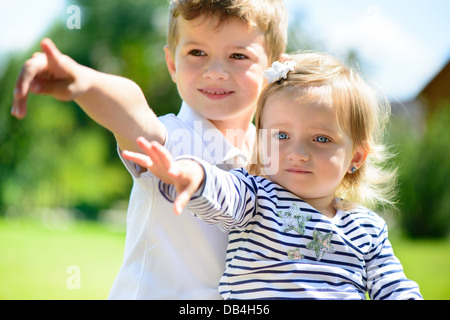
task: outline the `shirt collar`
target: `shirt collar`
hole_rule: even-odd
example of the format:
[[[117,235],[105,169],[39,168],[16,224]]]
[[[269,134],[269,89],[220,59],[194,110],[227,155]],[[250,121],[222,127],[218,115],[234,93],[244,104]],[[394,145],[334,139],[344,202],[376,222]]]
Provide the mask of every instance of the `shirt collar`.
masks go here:
[[[247,155],[242,151],[228,142],[223,134],[208,120],[193,110],[184,100],[177,117],[187,125],[193,129],[193,131],[201,137],[205,148],[211,153],[215,155],[214,160],[214,164],[228,170],[235,167],[241,167],[246,165],[250,159],[251,155]],[[246,140],[247,145],[254,146],[255,144],[256,131],[254,125],[251,123],[251,131],[247,135]],[[211,149],[223,146],[223,150],[218,153],[215,152]]]

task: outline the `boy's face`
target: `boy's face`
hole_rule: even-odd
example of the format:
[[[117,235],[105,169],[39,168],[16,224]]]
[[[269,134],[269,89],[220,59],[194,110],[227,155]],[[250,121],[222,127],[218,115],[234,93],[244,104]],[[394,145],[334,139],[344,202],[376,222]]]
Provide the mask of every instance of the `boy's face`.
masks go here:
[[[235,128],[249,123],[252,119],[258,97],[264,85],[263,72],[268,67],[269,63],[263,34],[255,28],[249,29],[246,24],[241,21],[233,19],[217,28],[217,19],[206,19],[200,17],[193,20],[179,19],[179,39],[173,55],[166,47],[166,59],[169,71],[173,80],[177,85],[180,96],[192,109],[218,126],[225,128]]]
[[[353,164],[359,165],[365,159],[364,152],[358,147],[354,152],[352,139],[339,124],[336,114],[332,106],[328,102],[300,101],[296,100],[292,95],[285,95],[275,94],[267,99],[261,118],[261,124],[267,135],[267,147],[278,152],[272,152],[270,159],[264,159],[264,163],[270,163],[270,170],[267,174],[270,179],[284,187],[318,209],[323,205],[328,206],[334,198],[336,190],[340,185],[344,177]]]

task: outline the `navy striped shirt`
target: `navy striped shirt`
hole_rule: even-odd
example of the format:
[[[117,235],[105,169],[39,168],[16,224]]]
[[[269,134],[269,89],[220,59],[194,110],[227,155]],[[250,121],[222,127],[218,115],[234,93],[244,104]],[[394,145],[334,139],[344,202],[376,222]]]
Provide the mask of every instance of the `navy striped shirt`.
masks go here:
[[[262,177],[249,175],[245,169],[232,170],[228,173],[197,159],[205,168],[205,183],[202,192],[193,196],[187,207],[198,217],[211,224],[217,224],[225,231],[229,231],[229,241],[225,271],[220,281],[219,291],[224,299],[365,299],[367,291],[371,299],[422,299],[418,285],[414,282],[406,278],[401,264],[394,254],[388,238],[387,228],[384,220],[375,213],[365,208],[361,207],[350,212],[339,210],[332,219],[326,217],[295,195],[278,185]],[[160,183],[160,190],[169,201],[174,200],[175,192],[173,186]]]

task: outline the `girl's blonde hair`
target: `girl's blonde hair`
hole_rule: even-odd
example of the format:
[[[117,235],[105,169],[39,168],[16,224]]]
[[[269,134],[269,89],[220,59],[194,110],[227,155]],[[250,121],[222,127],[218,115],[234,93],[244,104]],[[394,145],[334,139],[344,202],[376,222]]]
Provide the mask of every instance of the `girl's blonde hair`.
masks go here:
[[[261,31],[264,35],[270,63],[279,59],[286,49],[287,41],[287,16],[283,0],[170,0],[170,7],[168,33],[168,46],[173,54],[179,39],[178,21],[181,16],[186,20],[192,20],[198,17],[212,17],[217,19],[219,26],[233,19],[237,19],[243,21],[249,27],[255,27]]]
[[[358,204],[370,207],[377,205],[392,205],[396,180],[396,170],[385,167],[384,163],[389,157],[382,142],[385,126],[389,120],[390,112],[390,106],[386,99],[379,99],[377,93],[370,87],[366,83],[357,72],[346,66],[337,59],[329,55],[320,53],[297,53],[287,58],[296,62],[295,70],[288,72],[287,78],[267,85],[261,94],[259,99],[255,116],[255,124],[258,131],[261,127],[261,115],[268,97],[277,94],[288,95],[299,101],[329,101],[335,111],[340,126],[348,133],[352,140],[354,149],[358,146],[362,147],[368,152],[368,156],[360,168],[354,173],[347,173],[336,193],[336,197],[346,199],[338,204],[342,209],[350,209]],[[249,166],[250,174],[265,175],[258,153],[256,163]]]

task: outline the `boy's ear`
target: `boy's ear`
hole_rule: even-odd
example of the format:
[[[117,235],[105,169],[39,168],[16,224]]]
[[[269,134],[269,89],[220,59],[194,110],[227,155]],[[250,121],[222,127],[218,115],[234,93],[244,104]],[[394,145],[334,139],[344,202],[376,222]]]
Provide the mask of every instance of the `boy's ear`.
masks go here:
[[[285,53],[281,55],[278,61],[282,63],[286,62],[286,61],[290,60],[289,57],[289,55]]]
[[[363,164],[367,157],[369,153],[367,149],[362,146],[358,146],[355,151],[354,155],[350,164],[350,168],[349,168],[348,172],[351,172],[352,167],[354,167],[357,169],[359,169]]]
[[[169,73],[173,81],[176,82],[176,67],[174,57],[173,59],[172,54],[168,46],[164,46],[165,55],[166,63]]]

